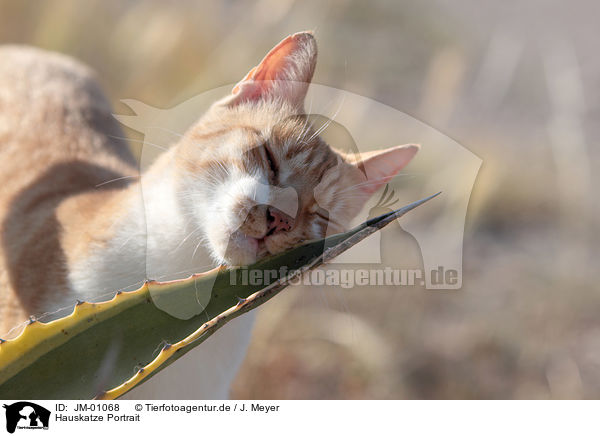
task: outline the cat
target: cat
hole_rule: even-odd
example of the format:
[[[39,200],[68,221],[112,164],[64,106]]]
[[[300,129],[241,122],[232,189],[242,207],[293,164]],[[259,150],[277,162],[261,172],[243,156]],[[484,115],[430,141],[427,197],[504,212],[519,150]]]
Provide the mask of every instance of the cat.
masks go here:
[[[405,166],[419,149],[416,145],[396,146],[389,149],[359,154],[344,153],[329,146],[315,132],[304,114],[304,100],[316,66],[317,46],[312,32],[301,32],[286,37],[222,99],[214,103],[185,134],[141,175],[132,153],[92,70],[65,56],[29,47],[9,46],[0,47],[0,218],[1,226],[0,271],[0,332],[7,332],[33,315],[71,306],[78,300],[110,299],[116,290],[135,290],[146,278],[175,279],[219,265],[247,265],[269,254],[278,253],[307,240],[343,230],[371,196]],[[132,392],[127,398],[217,399],[228,398],[228,389],[246,353],[255,314],[251,312],[230,322],[202,345]],[[276,188],[294,189],[297,202],[292,209],[276,205]]]

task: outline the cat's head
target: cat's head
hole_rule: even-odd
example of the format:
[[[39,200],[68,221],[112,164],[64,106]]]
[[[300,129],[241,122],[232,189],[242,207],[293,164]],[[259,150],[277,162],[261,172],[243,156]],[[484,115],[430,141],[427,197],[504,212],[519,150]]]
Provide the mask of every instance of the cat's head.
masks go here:
[[[343,230],[362,208],[370,196],[387,182],[410,161],[418,150],[417,146],[402,146],[359,155],[341,153],[332,148],[318,136],[304,112],[304,100],[315,68],[317,52],[316,41],[311,33],[303,32],[289,36],[280,43],[233,88],[231,95],[214,104],[201,120],[186,133],[177,153],[179,169],[183,181],[182,198],[202,228],[208,246],[217,262],[233,265],[248,264],[267,254],[280,252],[305,240],[314,239]]]

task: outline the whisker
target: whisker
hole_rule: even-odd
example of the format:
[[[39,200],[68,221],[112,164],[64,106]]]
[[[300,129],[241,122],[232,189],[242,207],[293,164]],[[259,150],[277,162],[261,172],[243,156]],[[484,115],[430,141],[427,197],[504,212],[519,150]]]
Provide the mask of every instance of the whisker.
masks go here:
[[[381,181],[391,179],[388,177],[384,177],[380,178],[372,179],[353,185],[352,185],[344,189],[337,192],[338,193],[342,193],[353,190],[356,188],[365,186],[376,185],[380,183]]]
[[[115,139],[128,140],[126,141],[137,142],[143,144],[147,144],[163,150],[168,150],[168,148],[160,145],[145,141],[146,140],[139,140],[131,138],[117,136],[111,135],[107,135],[107,136]]]
[[[139,175],[132,175],[128,176],[124,176],[109,180],[95,185],[95,188],[106,185],[107,184],[118,181],[131,178],[138,178],[141,176]]]
[[[203,228],[199,227],[192,231],[184,238],[182,240],[172,251],[172,253],[176,252],[177,250],[181,248],[186,241],[193,235],[202,230],[202,229]],[[192,220],[187,220],[189,221],[185,224],[190,224],[188,223]]]
[[[308,131],[307,127],[308,127],[309,122],[310,118],[309,116],[312,110],[313,101],[313,97],[311,94],[311,98],[308,112],[305,115],[305,121],[300,133],[296,139],[296,142],[300,142],[300,139],[304,137]]]
[[[157,129],[165,131],[179,137],[183,138],[184,136],[184,135],[171,130],[163,127],[157,126],[149,126],[148,129]]]
[[[345,95],[343,95],[340,104],[337,109],[333,116],[331,117],[327,123],[326,123],[313,134],[306,142],[309,142],[321,133],[330,126],[330,125],[335,119],[339,113],[345,101]]]
[[[124,140],[143,144],[144,145],[146,144],[157,148],[166,151],[170,150],[169,149],[169,147],[165,147],[154,143],[149,142],[145,140],[139,140],[131,138],[123,137],[112,135],[106,135],[109,137],[116,139]],[[184,159],[190,163],[194,163],[194,162],[188,159]]]

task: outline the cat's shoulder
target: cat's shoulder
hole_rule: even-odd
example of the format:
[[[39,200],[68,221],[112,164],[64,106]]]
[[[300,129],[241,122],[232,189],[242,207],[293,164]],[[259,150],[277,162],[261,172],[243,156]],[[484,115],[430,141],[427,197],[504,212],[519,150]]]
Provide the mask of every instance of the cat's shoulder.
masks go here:
[[[0,99],[6,102],[15,103],[19,100],[27,101],[49,99],[84,103],[88,104],[93,101],[103,101],[104,97],[97,76],[91,68],[79,61],[69,56],[59,53],[24,45],[0,45],[0,87],[4,92],[0,93]]]
[[[11,72],[20,72],[27,73],[27,76],[49,77],[76,76],[85,79],[95,79],[95,74],[89,67],[68,55],[31,46],[14,44],[0,45],[0,72],[7,74]]]

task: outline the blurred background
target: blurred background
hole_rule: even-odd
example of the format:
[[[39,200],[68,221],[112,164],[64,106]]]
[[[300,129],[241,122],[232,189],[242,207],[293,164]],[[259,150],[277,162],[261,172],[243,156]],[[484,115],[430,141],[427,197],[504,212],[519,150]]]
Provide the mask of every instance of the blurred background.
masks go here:
[[[311,0],[209,1],[0,1],[0,43],[25,43],[71,55],[95,68],[118,113],[129,111],[119,100],[128,97],[164,109],[200,92],[238,81],[270,48],[289,33],[314,28],[320,51],[314,82],[343,89],[375,99],[428,124],[469,149],[483,160],[470,202],[465,226],[463,288],[457,291],[431,291],[418,287],[333,289],[292,287],[262,307],[251,348],[231,394],[236,399],[483,398],[600,398],[600,287],[593,277],[599,272],[597,169],[600,159],[600,59],[598,55],[600,3],[590,1],[533,1],[479,2],[472,0],[372,1]],[[130,138],[140,140],[140,135],[128,129]]]

